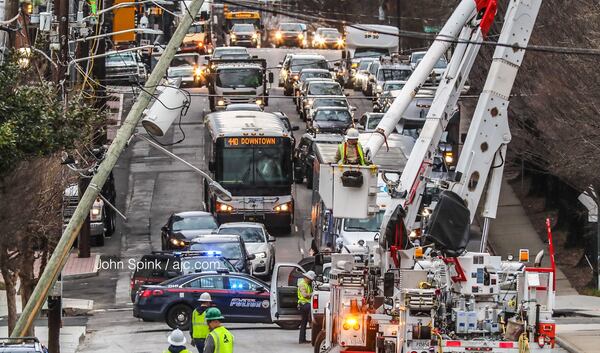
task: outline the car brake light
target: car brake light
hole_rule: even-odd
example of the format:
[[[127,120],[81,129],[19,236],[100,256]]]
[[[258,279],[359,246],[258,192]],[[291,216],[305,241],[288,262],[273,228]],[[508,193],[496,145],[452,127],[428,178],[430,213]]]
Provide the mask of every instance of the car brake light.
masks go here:
[[[459,347],[461,346],[461,342],[459,341],[446,341],[446,346],[449,347]]]
[[[312,301],[312,307],[314,310],[318,309],[319,305],[318,296],[314,295],[316,296],[313,296]]]
[[[140,297],[144,298],[154,296],[162,296],[164,293],[164,291],[159,289],[152,290],[148,289],[144,289],[140,296]]]
[[[499,348],[512,348],[514,347],[513,342],[500,342],[499,344]]]

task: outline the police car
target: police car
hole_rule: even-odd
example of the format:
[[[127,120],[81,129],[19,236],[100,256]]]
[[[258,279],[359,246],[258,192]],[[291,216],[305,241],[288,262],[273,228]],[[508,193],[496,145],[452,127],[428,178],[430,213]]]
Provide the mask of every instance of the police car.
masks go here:
[[[164,282],[159,285],[145,285],[137,292],[133,311],[134,317],[140,318],[146,321],[164,321],[172,328],[188,329],[190,325],[191,314],[200,295],[205,292],[210,293],[214,305],[220,309],[227,322],[244,323],[271,323],[270,308],[270,292],[269,285],[264,282],[246,274],[220,270],[216,272],[205,272],[181,276]]]

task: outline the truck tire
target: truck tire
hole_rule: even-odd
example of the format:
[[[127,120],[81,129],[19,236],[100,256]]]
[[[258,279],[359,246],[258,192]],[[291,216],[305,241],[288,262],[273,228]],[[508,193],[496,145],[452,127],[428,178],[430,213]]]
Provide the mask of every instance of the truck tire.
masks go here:
[[[318,336],[321,333],[322,329],[322,324],[319,322],[315,322],[313,321],[311,325],[311,343],[314,347],[315,345],[315,343]]]
[[[326,350],[324,346],[325,336],[325,331],[320,331],[314,341],[314,353],[324,353]]]
[[[295,330],[299,328],[300,326],[300,321],[286,321],[284,322],[276,322],[277,325],[281,328],[285,330]]]
[[[184,304],[176,304],[167,311],[166,320],[167,325],[171,328],[174,329],[178,328],[182,330],[189,330],[190,326],[192,310],[188,305]]]

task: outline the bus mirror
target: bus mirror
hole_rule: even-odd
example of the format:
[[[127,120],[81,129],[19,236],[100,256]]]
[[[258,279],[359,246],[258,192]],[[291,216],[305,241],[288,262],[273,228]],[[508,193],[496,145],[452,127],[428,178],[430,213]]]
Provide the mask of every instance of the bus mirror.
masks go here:
[[[220,184],[214,181],[209,182],[209,187],[217,196],[218,197],[224,201],[230,201],[233,199],[231,193],[227,190],[223,188]]]
[[[274,76],[273,72],[269,72],[268,75],[268,77],[269,83],[273,83],[274,81]]]

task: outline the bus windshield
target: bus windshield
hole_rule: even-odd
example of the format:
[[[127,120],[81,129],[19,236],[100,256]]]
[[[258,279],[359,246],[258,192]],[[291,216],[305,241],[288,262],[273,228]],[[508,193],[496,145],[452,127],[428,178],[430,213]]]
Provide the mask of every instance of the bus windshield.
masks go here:
[[[261,86],[263,83],[263,79],[262,70],[258,68],[231,68],[227,69],[220,69],[217,74],[216,84],[218,87],[229,88],[236,88],[251,87],[255,88]]]
[[[265,191],[272,190],[275,194],[278,190],[272,188],[283,187],[289,187],[291,183],[292,166],[289,140],[282,140],[282,142],[274,146],[255,145],[253,146],[233,147],[221,146],[217,164],[216,178],[225,188],[231,191],[235,194],[240,194],[241,189],[246,191],[241,194],[246,194],[254,192],[258,192],[263,195]]]

